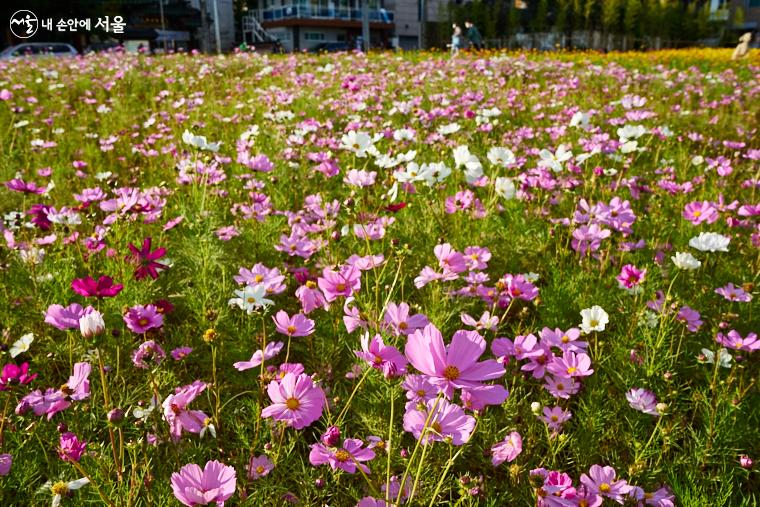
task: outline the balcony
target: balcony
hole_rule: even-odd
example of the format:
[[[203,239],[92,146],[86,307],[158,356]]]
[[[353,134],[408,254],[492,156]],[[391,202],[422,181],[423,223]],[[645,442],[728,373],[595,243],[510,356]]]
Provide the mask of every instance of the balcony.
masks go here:
[[[257,9],[258,19],[259,23],[269,23],[283,20],[298,19],[331,20],[340,21],[352,21],[361,22],[363,18],[362,9],[321,7],[306,5],[284,5],[280,6],[261,9]],[[373,23],[392,24],[394,20],[393,12],[388,11],[384,9],[369,8],[369,21]]]

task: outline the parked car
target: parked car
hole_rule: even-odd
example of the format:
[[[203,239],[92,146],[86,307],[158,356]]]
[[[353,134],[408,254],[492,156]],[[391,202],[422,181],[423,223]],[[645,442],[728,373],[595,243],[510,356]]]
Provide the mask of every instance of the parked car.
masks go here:
[[[318,53],[321,52],[330,52],[349,51],[351,48],[347,42],[324,42],[317,45],[310,49],[310,52]]]
[[[9,47],[0,52],[0,59],[6,59],[18,57],[28,57],[51,56],[57,57],[68,56],[75,56],[78,54],[76,49],[69,44],[54,42],[38,42],[34,43],[24,43]]]

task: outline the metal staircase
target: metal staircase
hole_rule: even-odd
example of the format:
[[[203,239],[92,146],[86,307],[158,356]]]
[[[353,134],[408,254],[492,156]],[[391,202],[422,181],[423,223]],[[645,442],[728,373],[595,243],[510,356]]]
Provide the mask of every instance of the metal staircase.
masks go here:
[[[248,42],[248,34],[250,34],[250,39],[252,43],[264,43],[276,45],[279,45],[279,39],[270,33],[261,25],[252,12],[249,11],[242,16],[242,28],[244,40]]]

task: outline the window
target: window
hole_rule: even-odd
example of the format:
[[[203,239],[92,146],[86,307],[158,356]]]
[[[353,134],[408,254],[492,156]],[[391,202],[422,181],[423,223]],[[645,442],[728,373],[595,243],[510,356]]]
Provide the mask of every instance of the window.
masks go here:
[[[309,41],[324,41],[325,39],[325,34],[321,32],[304,32],[304,40]]]

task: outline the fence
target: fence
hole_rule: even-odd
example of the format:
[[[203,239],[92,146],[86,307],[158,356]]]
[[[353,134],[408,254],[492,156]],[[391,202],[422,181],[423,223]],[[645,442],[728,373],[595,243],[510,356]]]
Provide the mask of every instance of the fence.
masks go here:
[[[576,31],[569,34],[553,32],[517,33],[507,37],[490,39],[485,40],[487,47],[497,49],[530,49],[542,51],[548,51],[560,49],[585,49],[601,51],[632,50],[674,48],[699,45],[706,46],[719,46],[719,39],[707,39],[700,41],[689,41],[666,39],[658,36],[639,38],[615,34],[606,34],[599,31]]]

